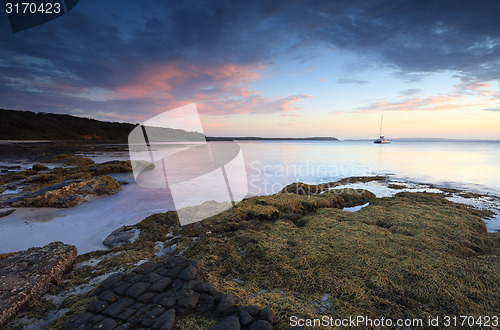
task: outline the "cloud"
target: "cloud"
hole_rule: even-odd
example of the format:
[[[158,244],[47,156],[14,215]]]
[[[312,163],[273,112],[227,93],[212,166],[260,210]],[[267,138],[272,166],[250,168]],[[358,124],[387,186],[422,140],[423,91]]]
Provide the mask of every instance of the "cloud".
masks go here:
[[[57,20],[13,35],[6,24],[0,24],[0,97],[3,101],[2,106],[69,112],[81,109],[100,111],[107,110],[126,114],[169,106],[174,96],[181,100],[200,97],[205,103],[204,110],[210,113],[240,113],[267,111],[287,111],[309,95],[283,95],[273,98],[265,97],[248,88],[261,67],[269,66],[281,56],[297,59],[306,59],[318,55],[318,45],[360,55],[385,68],[389,68],[403,81],[419,81],[433,72],[452,71],[467,81],[492,81],[500,78],[500,2],[483,0],[473,2],[464,0],[382,1],[347,0],[333,1],[218,1],[202,2],[194,0],[178,1],[148,1],[124,3],[118,0],[103,2],[82,2],[70,12]],[[338,83],[362,83],[366,81],[343,78]],[[464,86],[463,93],[475,91]],[[237,71],[227,72],[231,65]]]
[[[368,84],[369,82],[365,80],[354,79],[350,78],[341,78],[337,80],[336,83],[341,84],[360,84],[358,85],[364,84]]]
[[[368,111],[372,112],[389,111],[419,111],[423,110],[428,111],[434,111],[455,109],[463,107],[463,104],[455,103],[466,97],[457,95],[452,95],[448,96],[432,96],[424,98],[415,97],[400,101],[390,102],[375,102],[359,108],[360,113]]]
[[[412,96],[421,92],[419,89],[411,89],[400,92],[400,100],[391,102],[379,101],[373,102],[365,106],[357,108],[357,112],[376,111],[438,111],[464,108],[474,106],[483,106],[491,104],[500,100],[500,93],[484,89],[492,86],[488,83],[479,81],[468,81],[453,86],[452,92],[448,95],[437,95],[425,97]],[[483,109],[485,110],[498,111],[494,109]]]
[[[489,108],[487,109],[483,109],[486,111],[500,111],[500,108]]]
[[[400,92],[399,95],[408,96],[409,96],[420,93],[422,91],[421,89],[413,88],[411,89],[407,89]]]

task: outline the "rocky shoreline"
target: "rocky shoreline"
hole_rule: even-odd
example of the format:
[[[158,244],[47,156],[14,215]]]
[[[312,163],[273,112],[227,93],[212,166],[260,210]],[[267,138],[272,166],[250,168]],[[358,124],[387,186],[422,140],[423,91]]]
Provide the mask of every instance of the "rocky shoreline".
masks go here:
[[[44,164],[57,164],[52,169],[40,163],[33,164],[31,168],[27,170],[10,171],[0,176],[0,193],[5,193],[0,196],[0,208],[31,207],[47,207],[66,208],[75,206],[85,201],[87,196],[98,196],[114,194],[120,189],[122,184],[108,174],[132,172],[132,166],[130,161],[112,161],[96,164],[90,159],[76,154],[59,154],[49,159],[43,160]],[[145,167],[154,165],[145,162]],[[14,193],[7,193],[10,189]]]
[[[74,324],[119,326],[170,327],[175,312],[175,326],[179,329],[231,328],[238,323],[244,329],[263,319],[277,329],[288,329],[290,316],[312,318],[327,315],[334,317],[363,314],[372,317],[404,318],[410,315],[424,318],[430,315],[494,315],[500,308],[500,232],[488,233],[482,218],[491,214],[487,211],[452,202],[446,199],[447,192],[400,192],[391,197],[378,198],[367,190],[338,188],[349,182],[383,181],[383,177],[352,178],[321,185],[291,184],[276,195],[249,197],[231,209],[202,222],[180,227],[175,212],[155,214],[132,226],[128,226],[115,232],[111,249],[79,255],[72,269],[49,288],[49,293],[42,297],[37,316],[33,317],[33,307],[28,307],[7,325],[12,328],[23,327],[28,322],[43,320],[44,327],[57,329]],[[168,273],[169,264],[181,259],[185,267],[201,267],[195,278],[174,286],[179,274]],[[199,280],[209,282],[213,289],[211,312],[207,313],[199,306],[203,300]],[[163,275],[171,280],[165,298],[171,297],[168,305],[154,300],[155,295],[164,293],[151,288]],[[215,313],[223,297],[233,296],[235,303],[229,314]],[[272,321],[250,311],[254,305],[272,312]],[[141,323],[144,318],[132,318],[143,306],[149,305],[147,322]],[[140,287],[139,294],[125,290],[117,289],[125,285]],[[120,285],[107,286],[103,280],[120,278]],[[341,208],[364,205],[358,212],[346,212]],[[192,305],[190,311],[182,310],[186,296]],[[158,269],[166,274],[151,275]],[[152,267],[144,274],[140,273],[146,267]],[[143,296],[144,302],[132,300]],[[118,302],[111,311],[103,312]],[[262,330],[268,326],[260,322]],[[119,237],[124,232],[128,238]]]

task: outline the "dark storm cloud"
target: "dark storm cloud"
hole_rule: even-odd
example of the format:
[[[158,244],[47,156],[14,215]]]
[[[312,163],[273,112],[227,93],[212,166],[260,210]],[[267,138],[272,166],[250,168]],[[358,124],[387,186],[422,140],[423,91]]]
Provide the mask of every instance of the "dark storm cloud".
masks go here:
[[[205,66],[218,66],[228,63],[243,65],[272,63],[279,55],[288,54],[304,59],[314,56],[319,45],[335,49],[345,49],[378,61],[381,65],[395,69],[402,80],[417,81],[431,72],[451,70],[468,79],[491,80],[500,78],[500,1],[494,1],[233,1],[104,1],[86,0],[62,17],[41,26],[15,34],[10,33],[6,17],[0,23],[0,95],[4,100],[11,99],[11,91],[29,87],[31,93],[56,93],[66,100],[81,89],[98,87],[112,90],[129,83],[146,70],[157,65],[179,61]],[[56,91],[55,85],[65,86],[67,91]]]

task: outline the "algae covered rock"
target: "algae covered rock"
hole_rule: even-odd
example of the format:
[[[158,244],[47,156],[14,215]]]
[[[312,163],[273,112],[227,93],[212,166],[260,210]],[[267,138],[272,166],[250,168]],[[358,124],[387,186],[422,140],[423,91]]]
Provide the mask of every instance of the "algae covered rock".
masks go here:
[[[0,189],[15,186],[18,191],[14,194],[0,196],[0,201],[7,205],[18,207],[72,207],[83,201],[85,196],[92,195],[99,196],[116,193],[120,187],[120,183],[107,174],[128,172],[132,171],[131,161],[112,161],[99,164],[95,164],[92,160],[79,155],[63,154],[50,159],[50,161],[66,162],[66,164],[81,164],[73,167],[57,167],[49,171],[49,167],[39,164],[35,164],[32,169],[18,172],[8,173],[0,177]],[[155,166],[150,163],[144,162],[143,166],[148,169]]]
[[[99,196],[103,195],[116,193],[120,187],[120,185],[117,180],[107,175],[103,175],[89,180],[68,182],[47,187],[28,195],[18,199],[12,203],[12,206],[17,207],[50,207],[65,208],[74,206],[83,201],[84,197],[88,195],[95,195]]]
[[[85,157],[81,155],[69,154],[60,154],[47,161],[48,162],[65,163],[66,165],[73,166],[79,166],[90,165],[95,163],[92,159]]]
[[[210,273],[215,288],[235,288],[245,304],[257,303],[268,306],[275,311],[277,328],[287,328],[291,315],[320,318],[326,307],[333,318],[348,315],[366,315],[372,318],[404,318],[408,315],[424,319],[429,315],[494,315],[500,308],[500,233],[488,233],[479,211],[447,200],[439,194],[405,192],[389,198],[377,198],[367,190],[333,189],[318,194],[304,195],[293,193],[282,193],[245,199],[233,208],[201,222],[179,228],[174,212],[150,216],[135,227],[142,229],[140,236],[132,245],[138,249],[154,251],[154,241],[164,241],[167,233],[173,232],[175,236],[168,244],[177,244],[177,250],[182,250],[185,256],[201,260]],[[357,212],[345,212],[338,205],[363,204],[368,199],[370,204]]]
[[[281,193],[293,193],[301,195],[307,195],[316,194],[321,192],[325,189],[320,185],[311,185],[300,182],[296,182],[288,185],[283,188],[280,192]]]
[[[94,175],[100,175],[112,173],[119,173],[132,172],[132,166],[131,161],[110,161],[108,162],[100,163],[90,167],[87,169]],[[151,162],[150,164],[154,166]]]
[[[37,171],[45,171],[50,169],[48,167],[41,164],[35,164],[32,166],[32,170]]]

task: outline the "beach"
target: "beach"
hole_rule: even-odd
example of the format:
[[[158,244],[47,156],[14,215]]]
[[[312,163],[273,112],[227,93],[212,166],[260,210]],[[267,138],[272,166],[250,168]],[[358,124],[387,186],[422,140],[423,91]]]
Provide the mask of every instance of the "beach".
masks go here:
[[[23,312],[11,324],[36,327],[49,326],[58,328],[72,316],[76,317],[93,298],[91,294],[103,279],[118,271],[125,272],[145,262],[163,262],[175,254],[201,261],[211,283],[217,291],[237,296],[244,305],[257,305],[271,308],[276,316],[273,326],[286,329],[290,319],[320,319],[325,315],[336,318],[357,314],[372,317],[427,319],[431,315],[465,314],[492,315],[499,307],[500,290],[498,286],[500,245],[498,213],[500,201],[495,192],[498,184],[494,179],[470,183],[467,176],[446,180],[447,171],[423,174],[422,179],[434,178],[428,182],[420,182],[419,177],[409,178],[417,166],[395,169],[395,152],[377,148],[372,154],[378,165],[363,163],[363,144],[336,142],[266,142],[241,142],[249,179],[249,196],[234,207],[204,221],[180,227],[170,195],[136,185],[126,162],[127,152],[120,150],[80,150],[55,159],[79,163],[71,166],[63,162],[47,163],[47,168],[27,174],[27,180],[57,172],[64,176],[75,173],[89,181],[88,172],[108,176],[120,183],[119,188],[100,195],[87,195],[76,204],[65,207],[14,207],[15,212],[0,218],[1,252],[12,252],[59,241],[77,246],[79,253],[74,267],[42,300],[37,316]],[[28,171],[41,160],[28,157],[23,161],[3,165],[19,167],[9,173]],[[204,328],[215,324],[209,319],[194,315],[181,321]],[[495,146],[485,151],[482,159],[488,169],[488,157],[496,158]],[[454,143],[444,153],[465,153]],[[414,159],[423,146],[411,145],[406,149],[415,150]],[[419,171],[445,165],[434,163],[430,166],[420,166]],[[258,150],[259,159],[252,159],[252,150]],[[473,177],[466,169],[467,164],[462,164],[462,171]],[[442,150],[443,145],[430,147]]]

